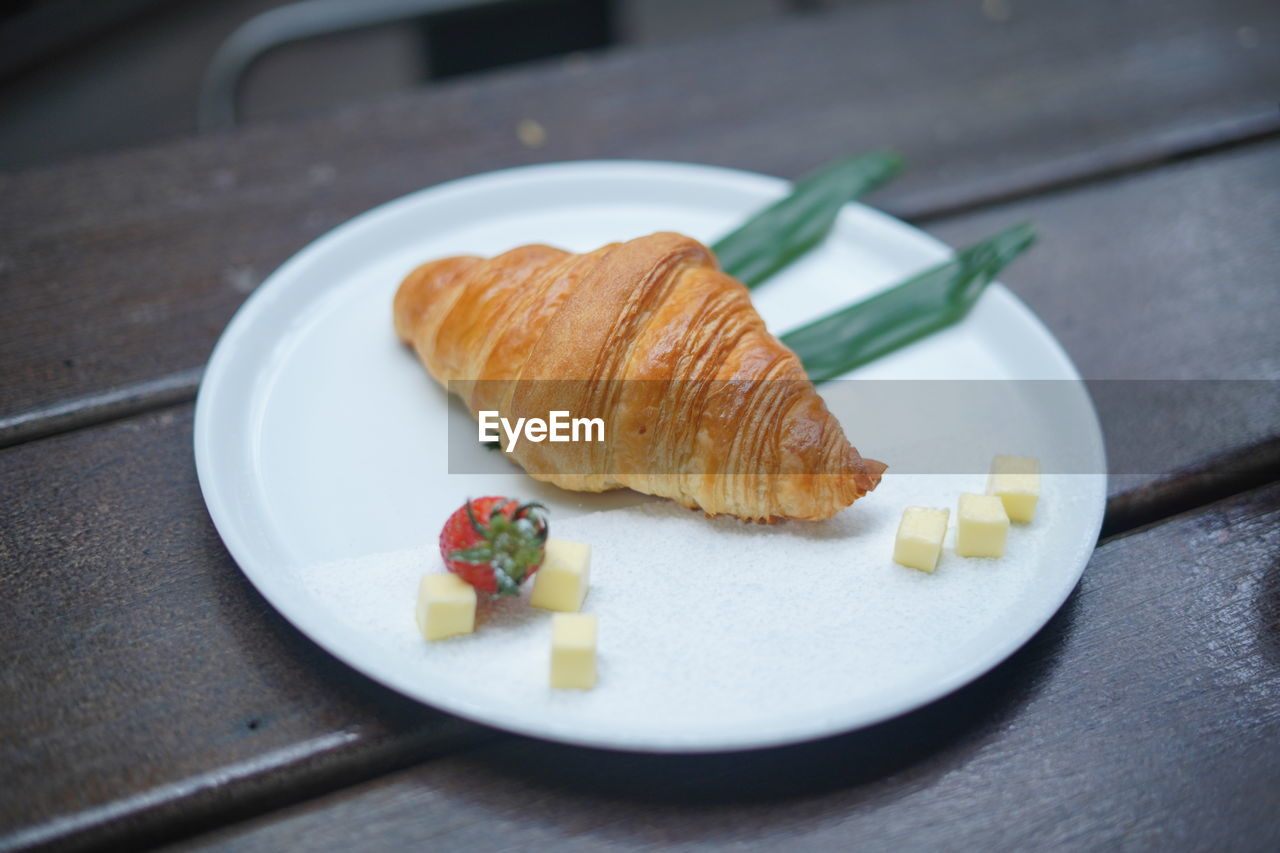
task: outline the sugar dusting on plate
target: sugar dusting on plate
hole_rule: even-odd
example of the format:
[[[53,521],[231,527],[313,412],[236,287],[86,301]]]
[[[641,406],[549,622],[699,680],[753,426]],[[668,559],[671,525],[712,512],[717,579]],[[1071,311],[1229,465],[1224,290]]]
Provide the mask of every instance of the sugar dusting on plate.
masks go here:
[[[644,736],[678,738],[718,730],[757,726],[792,714],[821,715],[903,689],[960,667],[1032,590],[1045,560],[1053,560],[1054,518],[1074,496],[1069,477],[1046,476],[1039,515],[1033,525],[1012,527],[1004,559],[963,559],[954,554],[954,521],[936,574],[926,574],[892,563],[893,535],[905,505],[953,506],[960,491],[981,490],[985,476],[887,476],[873,497],[820,524],[749,525],[732,518],[710,519],[664,500],[552,521],[552,535],[592,544],[591,589],[583,609],[599,614],[599,684],[593,691],[556,691],[547,686],[551,614],[528,606],[528,589],[517,599],[481,603],[475,634],[433,643],[422,641],[414,622],[414,598],[421,573],[444,570],[435,544],[300,568],[299,578],[334,620],[347,624],[411,678],[456,684],[458,690],[525,710],[598,725],[600,721]]]

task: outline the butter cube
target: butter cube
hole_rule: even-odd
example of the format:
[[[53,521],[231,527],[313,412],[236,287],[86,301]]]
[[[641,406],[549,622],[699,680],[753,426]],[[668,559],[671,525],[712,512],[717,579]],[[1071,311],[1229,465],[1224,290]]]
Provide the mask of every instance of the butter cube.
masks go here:
[[[545,553],[543,563],[535,574],[530,602],[533,606],[553,611],[576,612],[580,610],[588,591],[591,548],[589,544],[553,538],[549,538],[545,544]]]
[[[555,613],[552,618],[552,638],[550,684],[552,688],[593,688],[597,678],[596,659],[597,620],[595,614],[583,613]]]
[[[434,641],[457,635],[472,633],[474,626],[477,600],[475,589],[453,573],[425,574],[420,581],[416,609],[417,624],[424,639]]]
[[[897,532],[893,558],[899,564],[930,573],[934,572],[938,562],[949,519],[950,511],[946,509],[938,509],[912,506],[905,509]]]
[[[1026,524],[1033,519],[1040,491],[1040,464],[1037,458],[1003,455],[997,455],[993,460],[986,494],[999,496],[1011,521]]]
[[[961,557],[1001,557],[1004,553],[1009,526],[1009,519],[1001,499],[993,495],[963,494],[959,497],[956,553]]]

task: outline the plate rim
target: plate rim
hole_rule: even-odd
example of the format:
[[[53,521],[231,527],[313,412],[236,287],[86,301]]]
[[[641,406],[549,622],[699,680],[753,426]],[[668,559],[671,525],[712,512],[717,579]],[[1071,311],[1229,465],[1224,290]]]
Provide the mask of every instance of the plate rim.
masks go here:
[[[1093,477],[1092,511],[1071,572],[1062,575],[1062,583],[1022,625],[945,678],[908,691],[887,709],[845,714],[842,704],[787,724],[709,739],[704,736],[653,738],[604,737],[577,724],[560,726],[534,725],[517,713],[494,713],[492,708],[445,695],[427,699],[390,676],[354,662],[307,607],[298,604],[275,573],[257,564],[220,493],[211,435],[216,401],[224,387],[237,342],[251,331],[256,317],[273,299],[272,287],[285,287],[292,272],[328,250],[395,216],[428,196],[441,200],[514,181],[554,179],[559,172],[577,178],[594,171],[596,178],[616,177],[628,172],[713,180],[778,197],[791,186],[787,180],[739,169],[675,161],[626,159],[595,159],[517,166],[466,176],[410,192],[347,219],[298,250],[264,279],[235,311],[217,341],[207,362],[196,395],[192,438],[199,488],[216,531],[241,572],[279,614],[311,641],[350,668],[411,699],[480,724],[544,740],[603,749],[657,753],[708,753],[759,749],[814,740],[862,729],[906,714],[949,695],[1000,665],[1044,628],[1065,603],[1083,575],[1101,529],[1106,500],[1107,474],[1072,475]],[[1075,365],[1049,328],[1017,295],[998,282],[991,283],[983,299],[1000,299],[1022,316],[1067,379],[1079,382],[1092,428],[1091,443],[1102,473],[1106,471],[1105,447],[1095,406]],[[846,205],[949,255],[954,249],[928,233],[879,210],[855,201]]]

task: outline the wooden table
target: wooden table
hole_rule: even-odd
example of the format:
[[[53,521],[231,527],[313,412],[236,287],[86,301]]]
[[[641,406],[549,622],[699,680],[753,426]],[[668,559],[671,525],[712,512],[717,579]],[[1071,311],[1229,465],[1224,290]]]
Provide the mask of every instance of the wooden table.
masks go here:
[[[0,177],[0,627],[0,848],[180,845],[245,849],[721,847],[1018,849],[1033,846],[1280,850],[1280,343],[1280,6],[1270,0],[1078,0],[1074,3],[883,0],[719,36],[488,74],[304,122],[267,125]],[[210,348],[235,308],[272,269],[315,237],[369,206],[452,177],[529,162],[600,157],[661,158],[728,165],[791,177],[840,154],[886,143],[906,152],[911,169],[872,201],[956,244],[1025,217],[1038,223],[1043,242],[1004,277],[1059,337],[1086,376],[1152,390],[1142,407],[1103,408],[1114,470],[1105,535],[1076,592],[1045,629],[1005,664],[957,693],[895,721],[820,742],[752,753],[683,757],[607,753],[532,741],[468,723],[399,697],[334,660],[276,615],[231,562],[208,518],[196,483],[191,447],[193,395]],[[514,130],[526,118],[546,129],[545,147],[525,148]]]

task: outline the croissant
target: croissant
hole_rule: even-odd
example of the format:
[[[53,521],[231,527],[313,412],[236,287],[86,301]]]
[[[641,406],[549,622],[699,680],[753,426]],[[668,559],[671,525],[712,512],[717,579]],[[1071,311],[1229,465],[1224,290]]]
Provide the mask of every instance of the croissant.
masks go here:
[[[598,492],[623,487],[668,498],[706,512],[765,522],[781,519],[825,520],[877,486],[886,465],[859,455],[808,379],[798,358],[766,330],[743,285],[719,270],[713,252],[690,237],[663,232],[576,255],[544,245],[525,245],[488,259],[460,255],[426,263],[413,270],[398,287],[393,306],[395,330],[440,384],[461,395],[473,414],[492,409],[507,418],[545,417],[551,408],[600,414],[606,428],[602,442],[520,442],[509,454],[533,477],[572,490]]]

